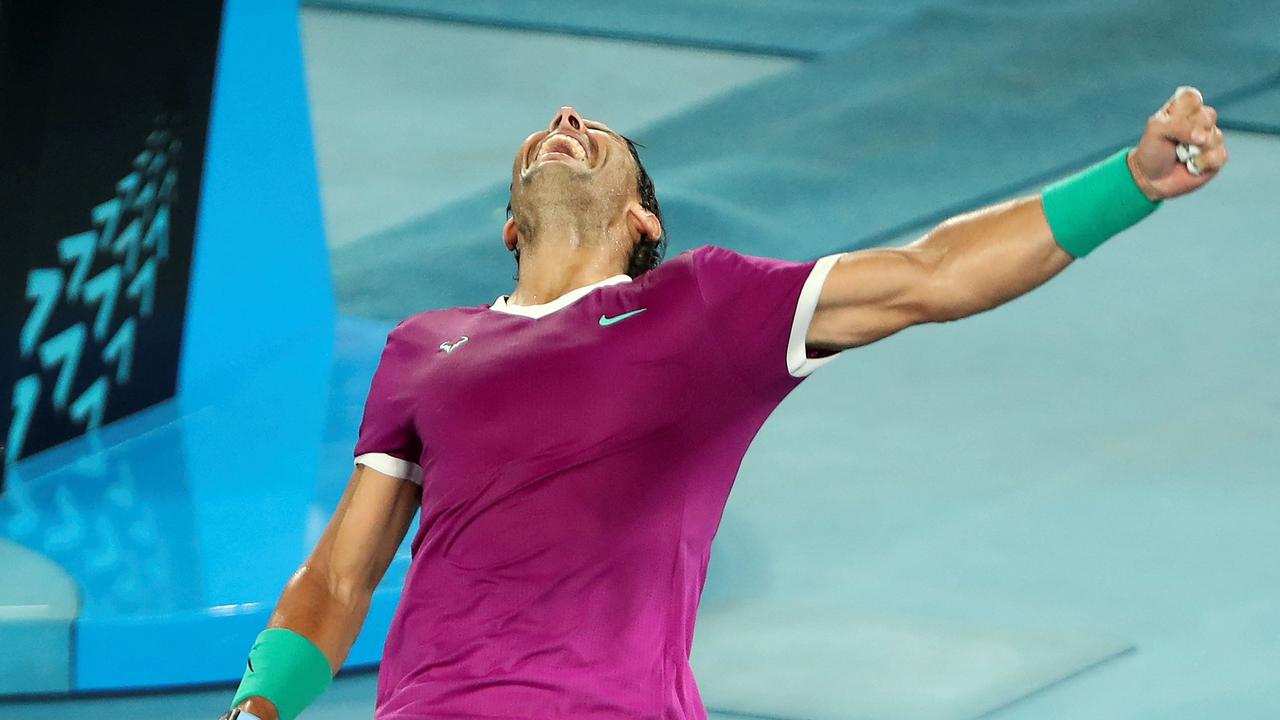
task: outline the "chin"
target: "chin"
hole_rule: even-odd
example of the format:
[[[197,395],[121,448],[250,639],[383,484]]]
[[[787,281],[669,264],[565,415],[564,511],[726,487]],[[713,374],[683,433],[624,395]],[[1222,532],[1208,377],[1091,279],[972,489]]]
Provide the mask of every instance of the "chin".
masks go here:
[[[576,167],[568,163],[551,161],[538,164],[528,169],[522,177],[525,193],[546,194],[556,194],[563,193],[580,194],[584,185],[592,181],[594,177],[588,168]]]

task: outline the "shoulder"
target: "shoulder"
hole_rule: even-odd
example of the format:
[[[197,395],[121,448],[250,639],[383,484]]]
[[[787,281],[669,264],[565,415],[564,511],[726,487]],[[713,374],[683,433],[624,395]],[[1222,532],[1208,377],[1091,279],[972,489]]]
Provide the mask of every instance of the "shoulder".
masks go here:
[[[705,244],[680,253],[680,257],[684,257],[689,264],[700,265],[709,261],[714,262],[718,259],[739,255],[736,252],[720,246],[709,244]]]
[[[706,244],[682,252],[664,262],[641,277],[644,286],[650,288],[669,287],[673,285],[687,285],[700,296],[705,297],[708,287],[712,288],[739,274],[742,266],[751,262],[754,258],[717,245]]]
[[[666,260],[657,267],[645,274],[660,277],[669,275],[696,276],[704,266],[724,261],[728,257],[738,255],[732,251],[713,245],[704,245],[686,250]]]
[[[720,246],[707,244],[693,249],[687,252],[690,264],[696,274],[700,275],[713,274],[732,269],[751,262],[764,259],[748,255]]]
[[[463,320],[463,316],[474,312],[476,308],[459,307],[424,311],[408,316],[395,325],[387,335],[387,349],[396,348],[408,351],[421,347],[434,348],[440,341],[439,336],[449,334],[456,325]]]
[[[637,277],[633,287],[643,291],[676,292],[678,288],[688,288],[692,291],[697,287],[701,263],[701,258],[711,246],[703,246],[682,251],[678,254],[667,258],[656,267]]]
[[[710,288],[714,288],[724,283],[740,280],[751,280],[760,268],[776,261],[766,258],[744,254],[725,247],[714,245],[703,245],[688,252],[690,266],[695,279],[704,293]]]

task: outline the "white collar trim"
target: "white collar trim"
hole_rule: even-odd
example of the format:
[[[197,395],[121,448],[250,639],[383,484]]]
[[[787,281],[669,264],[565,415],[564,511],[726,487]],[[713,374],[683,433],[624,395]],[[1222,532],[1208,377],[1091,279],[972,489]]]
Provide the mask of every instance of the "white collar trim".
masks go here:
[[[488,309],[509,314],[533,318],[539,318],[561,309],[571,304],[595,289],[601,287],[631,281],[631,276],[624,274],[618,274],[572,290],[567,292],[555,299],[546,303],[531,305],[517,305],[508,303],[508,295],[500,295]]]

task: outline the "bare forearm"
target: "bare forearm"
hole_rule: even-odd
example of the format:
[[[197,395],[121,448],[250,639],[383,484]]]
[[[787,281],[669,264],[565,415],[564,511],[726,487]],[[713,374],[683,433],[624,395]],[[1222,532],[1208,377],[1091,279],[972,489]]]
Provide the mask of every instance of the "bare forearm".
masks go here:
[[[1009,301],[1039,286],[1063,270],[1074,258],[1055,242],[1038,195],[1009,201],[950,219],[911,246],[931,258],[933,267],[928,319],[937,322],[957,319],[979,313]]]
[[[335,674],[345,661],[367,616],[372,595],[364,591],[338,592],[324,573],[305,564],[296,572],[287,585],[268,624],[268,628],[286,628],[305,636],[325,654]]]
[[[372,597],[364,591],[347,594],[344,598],[330,588],[330,583],[323,573],[305,564],[295,573],[286,586],[268,623],[268,628],[284,628],[294,631],[311,641],[324,655],[334,673],[342,666],[366,618]],[[266,720],[277,720],[278,716],[274,704],[263,698],[251,695],[238,706]]]
[[[383,474],[362,465],[356,468],[328,525],[307,560],[289,580],[268,623],[268,629],[282,628],[296,633],[318,649],[333,675],[343,665],[366,619],[374,591],[403,540],[422,499],[420,486]],[[251,695],[238,706],[268,720],[277,720],[275,706],[265,698]],[[314,652],[305,653],[309,658],[308,680],[321,672]],[[294,678],[273,674],[274,682],[297,686]],[[267,687],[259,683],[254,688]]]
[[[1087,169],[1051,184],[1042,194],[1013,200],[952,218],[907,247],[867,249],[843,254],[830,266],[805,338],[808,347],[835,350],[863,346],[917,324],[953,320],[986,311],[1032,290],[1062,271],[1076,257],[1083,257],[1105,241],[1149,215],[1162,200],[1195,191],[1211,180],[1228,160],[1214,109],[1203,105],[1199,91],[1183,86],[1160,111],[1151,117],[1136,148],[1117,153]],[[1202,144],[1194,160],[1180,158],[1178,144]]]

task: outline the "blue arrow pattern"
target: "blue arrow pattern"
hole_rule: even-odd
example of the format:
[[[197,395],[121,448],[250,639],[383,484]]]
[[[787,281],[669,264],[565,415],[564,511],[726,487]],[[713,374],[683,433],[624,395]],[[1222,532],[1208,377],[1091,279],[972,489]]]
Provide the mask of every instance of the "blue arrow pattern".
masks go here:
[[[67,299],[72,300],[77,300],[86,277],[94,259],[97,240],[97,233],[93,231],[87,231],[64,238],[58,242],[59,257],[61,262],[65,264],[74,261],[73,268],[66,287]]]
[[[72,388],[72,384],[83,353],[86,336],[85,324],[81,323],[64,330],[46,341],[40,347],[39,352],[42,368],[51,372],[56,368],[57,376],[52,396],[52,400],[55,410],[65,409]]]
[[[116,364],[116,371],[115,382],[121,385],[128,384],[130,377],[136,331],[136,318],[130,317],[125,320],[103,350],[103,358]]]
[[[141,217],[129,223],[119,235],[112,247],[113,253],[117,258],[124,254],[126,272],[132,274],[137,268],[142,235],[141,228]]]
[[[42,268],[29,272],[26,297],[34,303],[34,307],[24,322],[19,341],[21,356],[25,358],[30,356],[46,326],[63,288],[63,272],[56,268]]]
[[[109,379],[105,376],[100,376],[71,404],[70,413],[73,420],[85,426],[85,430],[94,430],[101,426],[102,419],[104,415],[109,387]]]
[[[86,282],[84,288],[84,299],[87,304],[96,305],[98,309],[94,323],[93,335],[95,340],[100,341],[105,338],[110,325],[110,321],[119,295],[122,274],[120,265],[113,265]]]
[[[142,175],[136,171],[128,175],[117,183],[116,187],[118,196],[122,199],[123,204],[127,206],[134,203],[138,188],[142,181]]]
[[[147,136],[144,149],[133,158],[130,171],[114,184],[114,195],[88,210],[88,229],[57,241],[57,264],[28,271],[26,295],[30,308],[18,337],[20,356],[34,367],[13,385],[12,418],[7,434],[4,461],[8,465],[23,458],[31,425],[43,403],[85,431],[98,429],[108,415],[113,389],[126,386],[133,380],[132,363],[140,341],[139,320],[154,314],[159,267],[168,259],[170,213],[178,178],[176,165],[182,145],[167,128],[156,129]],[[77,375],[85,357],[96,353],[108,371],[84,382]],[[62,321],[50,326],[56,309]],[[74,309],[70,314],[61,311],[62,306]]]
[[[41,379],[39,375],[32,374],[19,379],[15,385],[12,397],[13,418],[7,435],[5,463],[11,463],[17,459],[20,450],[25,442],[25,436],[40,393]]]
[[[108,244],[115,236],[118,225],[123,204],[120,198],[115,197],[95,207],[91,213],[92,220],[99,233],[99,246],[102,247]]]
[[[157,262],[155,257],[148,259],[129,285],[126,293],[129,298],[139,302],[139,311],[142,317],[150,317],[154,310],[156,278],[157,274],[156,266]]]
[[[143,241],[143,249],[155,251],[155,259],[162,261],[167,260],[169,247],[169,213],[167,205],[161,205],[148,226],[148,230]],[[167,203],[169,194],[162,190],[160,197],[163,202]]]

